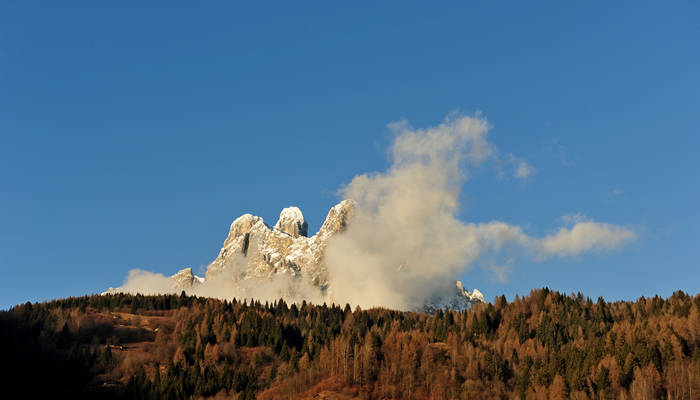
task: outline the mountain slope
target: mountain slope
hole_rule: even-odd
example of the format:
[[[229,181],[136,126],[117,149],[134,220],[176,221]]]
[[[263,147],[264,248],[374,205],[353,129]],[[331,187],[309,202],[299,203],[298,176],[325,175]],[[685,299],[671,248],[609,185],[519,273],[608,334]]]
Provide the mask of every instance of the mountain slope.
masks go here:
[[[6,367],[2,378],[4,393],[23,393],[17,398],[244,399],[434,399],[549,398],[554,399],[649,398],[695,399],[700,387],[700,295],[691,296],[679,291],[668,299],[643,297],[633,302],[595,302],[581,294],[568,296],[545,288],[508,303],[503,295],[490,304],[479,304],[468,312],[440,311],[430,314],[376,308],[367,310],[345,306],[231,301],[176,295],[145,296],[121,294],[70,298],[43,303],[28,303],[0,312],[0,352]]]

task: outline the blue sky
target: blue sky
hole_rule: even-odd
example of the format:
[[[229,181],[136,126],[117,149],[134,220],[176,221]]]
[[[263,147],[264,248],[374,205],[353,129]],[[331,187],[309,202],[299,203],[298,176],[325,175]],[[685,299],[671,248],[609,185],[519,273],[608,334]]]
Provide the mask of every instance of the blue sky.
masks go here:
[[[169,274],[186,265],[199,270],[215,258],[233,219],[248,211],[274,223],[282,207],[299,205],[314,233],[337,198],[337,190],[359,173],[387,170],[390,123],[405,118],[417,127],[435,126],[451,111],[480,112],[493,125],[488,138],[501,150],[527,160],[538,172],[525,182],[500,175],[491,164],[477,168],[462,189],[461,220],[477,222],[500,220],[522,226],[531,235],[542,236],[557,231],[563,215],[580,213],[592,219],[635,229],[637,240],[621,249],[541,262],[518,260],[502,280],[479,262],[461,276],[467,287],[477,287],[489,298],[504,292],[509,298],[542,286],[614,300],[669,294],[678,289],[697,294],[700,283],[700,168],[697,155],[700,144],[700,8],[695,2],[590,4],[473,2],[468,4],[395,2],[348,4],[281,2],[242,7],[221,3],[195,8],[186,4],[144,8],[138,3],[105,8],[88,3],[11,2],[0,5],[0,271],[0,309],[19,303],[97,292],[121,284],[132,267]]]

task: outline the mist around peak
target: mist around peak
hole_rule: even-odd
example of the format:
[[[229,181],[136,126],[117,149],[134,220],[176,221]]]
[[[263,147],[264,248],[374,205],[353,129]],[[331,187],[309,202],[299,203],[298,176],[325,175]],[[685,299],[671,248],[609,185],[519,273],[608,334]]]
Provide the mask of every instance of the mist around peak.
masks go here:
[[[636,233],[629,228],[582,218],[571,220],[557,231],[542,237],[530,236],[522,227],[502,221],[472,222],[459,220],[461,192],[467,191],[470,169],[490,164],[501,174],[508,174],[515,179],[534,179],[537,169],[514,154],[501,152],[489,139],[490,125],[482,114],[467,115],[452,112],[439,125],[416,129],[406,120],[388,124],[393,137],[390,153],[390,164],[386,171],[359,174],[339,190],[339,197],[352,200],[340,204],[352,204],[352,216],[330,233],[323,230],[340,223],[331,219],[335,206],[318,234],[307,238],[306,223],[300,210],[294,206],[283,210],[277,223],[272,229],[259,217],[246,215],[235,221],[219,256],[208,268],[205,281],[192,284],[188,293],[219,298],[253,298],[272,300],[282,297],[292,301],[330,302],[371,307],[378,306],[402,310],[420,309],[428,302],[441,302],[440,295],[455,292],[455,281],[484,255],[516,266],[518,258],[539,261],[555,257],[575,257],[587,252],[617,250],[636,239]],[[170,277],[133,270],[119,291],[153,293],[165,293],[179,290]]]

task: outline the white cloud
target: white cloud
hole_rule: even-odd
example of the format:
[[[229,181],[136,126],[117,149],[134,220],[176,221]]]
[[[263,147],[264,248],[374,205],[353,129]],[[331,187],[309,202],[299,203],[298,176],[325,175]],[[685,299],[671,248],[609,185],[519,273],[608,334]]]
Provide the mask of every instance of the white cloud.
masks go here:
[[[527,162],[527,161],[515,156],[511,153],[508,153],[504,156],[500,157],[496,157],[496,161],[499,166],[499,173],[502,177],[504,174],[503,169],[505,168],[511,171],[513,176],[519,179],[525,180],[533,176],[537,173],[537,169]]]
[[[155,273],[139,269],[130,270],[123,286],[117,289],[121,292],[136,294],[139,293],[146,295],[151,295],[177,292],[172,288],[172,283],[169,278],[159,273]]]
[[[516,242],[524,237],[520,228],[501,222],[478,224],[464,223],[457,218],[461,187],[467,176],[464,165],[480,165],[497,154],[497,149],[488,140],[489,123],[479,116],[462,116],[452,113],[438,126],[421,129],[412,128],[407,121],[391,124],[390,128],[396,135],[392,149],[392,164],[386,172],[356,176],[341,192],[343,196],[357,201],[357,210],[347,231],[330,242],[325,258],[329,270],[333,300],[340,303],[347,302],[365,307],[379,305],[393,308],[408,309],[416,307],[433,294],[448,289],[457,277],[487,248],[499,248],[510,242]]]
[[[589,251],[615,250],[636,239],[636,235],[634,231],[615,225],[590,221],[578,222],[571,228],[562,228],[555,234],[549,235],[542,239],[540,246],[540,255],[544,257],[553,256],[576,256]]]
[[[610,249],[630,240],[623,229],[607,224],[578,223],[572,230],[570,244],[566,243],[564,230],[552,237],[541,239],[527,235],[521,227],[504,222],[466,223],[457,218],[461,188],[467,177],[467,166],[481,164],[492,158],[498,168],[504,164],[515,168],[515,176],[526,179],[536,171],[524,161],[509,153],[501,158],[495,145],[488,141],[489,123],[479,115],[461,116],[452,113],[438,126],[422,129],[413,128],[406,120],[389,125],[396,135],[392,149],[393,163],[386,172],[359,175],[340,191],[342,195],[357,202],[357,211],[347,231],[329,243],[325,259],[329,270],[333,302],[406,309],[414,308],[431,295],[442,291],[480,257],[488,255],[496,259],[508,258],[507,267],[514,263],[514,254],[538,259],[542,255],[577,255],[592,249]],[[509,269],[502,266],[494,270],[499,281],[506,281]]]
[[[423,129],[414,129],[406,119],[388,125],[389,129],[396,135],[393,145],[393,157],[394,167],[411,163],[434,164],[456,161],[466,158],[474,165],[478,165],[482,163],[494,154],[494,149],[492,144],[488,142],[487,138],[490,127],[486,119],[477,117],[464,117],[452,112],[439,126]]]

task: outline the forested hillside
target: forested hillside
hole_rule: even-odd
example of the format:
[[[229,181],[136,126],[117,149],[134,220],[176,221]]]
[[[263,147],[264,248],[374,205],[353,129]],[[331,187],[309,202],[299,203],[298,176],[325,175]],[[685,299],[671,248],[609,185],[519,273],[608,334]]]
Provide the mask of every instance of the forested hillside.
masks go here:
[[[3,389],[50,398],[194,398],[281,399],[314,398],[337,399],[615,399],[700,399],[700,296],[676,292],[671,298],[641,298],[635,302],[593,301],[581,295],[565,295],[542,288],[509,303],[502,296],[469,312],[438,312],[434,315],[378,309],[363,310],[337,306],[236,301],[230,302],[185,296],[99,295],[17,306],[0,314],[0,352],[6,372],[2,375]]]

